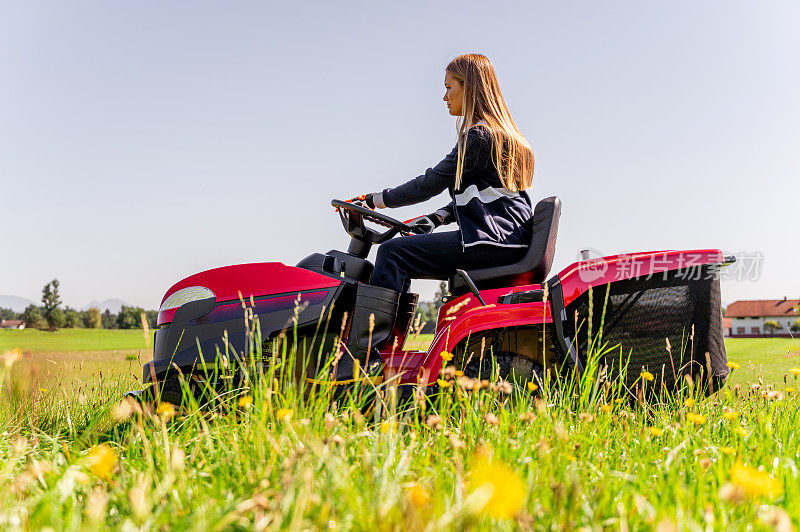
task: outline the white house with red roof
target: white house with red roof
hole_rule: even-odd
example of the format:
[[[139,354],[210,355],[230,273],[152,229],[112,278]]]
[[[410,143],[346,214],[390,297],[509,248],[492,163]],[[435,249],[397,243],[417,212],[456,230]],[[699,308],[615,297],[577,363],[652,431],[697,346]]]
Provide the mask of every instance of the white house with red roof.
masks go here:
[[[789,299],[785,297],[781,300],[743,300],[732,303],[726,308],[725,317],[731,319],[730,337],[781,337],[800,336],[797,332],[791,331],[791,327],[796,323],[799,317],[796,308],[800,304],[800,300],[794,299]],[[781,328],[773,332],[765,329],[764,324],[769,321],[777,322]]]

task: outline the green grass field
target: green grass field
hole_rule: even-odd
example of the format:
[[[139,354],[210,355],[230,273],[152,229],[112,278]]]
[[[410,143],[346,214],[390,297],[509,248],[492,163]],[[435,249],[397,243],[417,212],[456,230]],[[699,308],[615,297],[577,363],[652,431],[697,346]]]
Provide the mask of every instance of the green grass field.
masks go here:
[[[309,393],[294,383],[291,358],[272,364],[266,374],[220,397],[217,407],[159,405],[155,411],[118,400],[130,384],[124,372],[96,374],[76,386],[67,381],[52,387],[21,386],[13,375],[31,361],[8,353],[0,361],[0,518],[0,529],[109,529],[296,530],[301,529],[460,530],[464,529],[609,530],[789,530],[800,523],[800,436],[800,401],[798,379],[786,369],[800,366],[797,357],[785,357],[797,345],[784,339],[728,340],[729,358],[741,365],[728,386],[710,398],[686,388],[678,395],[645,403],[623,397],[613,384],[607,389],[588,372],[581,382],[559,382],[556,388],[545,387],[538,399],[516,390],[507,395],[502,383],[483,387],[473,380],[442,374],[439,392],[406,408],[396,408],[392,388],[366,386],[334,401],[327,389]],[[61,356],[69,373],[87,371],[87,353],[101,361],[124,354],[125,349],[74,352],[64,331],[60,350],[40,355],[39,363]],[[57,345],[33,332],[28,338],[52,349]],[[778,385],[734,387],[760,380]],[[422,349],[431,338],[419,337],[413,346]]]
[[[0,333],[0,351],[14,348],[18,348],[24,351],[39,352],[85,351],[128,350],[148,349],[152,344],[152,331],[147,341],[142,329],[122,330],[94,329],[63,329],[53,332],[41,331],[34,329],[15,330],[3,329]]]
[[[784,377],[789,369],[793,367],[800,367],[800,340],[796,339],[776,338],[728,338],[725,342],[728,359],[740,364],[741,368],[735,371],[731,379],[732,384],[742,384],[749,381],[756,381],[760,378],[766,383],[778,384],[783,382]]]

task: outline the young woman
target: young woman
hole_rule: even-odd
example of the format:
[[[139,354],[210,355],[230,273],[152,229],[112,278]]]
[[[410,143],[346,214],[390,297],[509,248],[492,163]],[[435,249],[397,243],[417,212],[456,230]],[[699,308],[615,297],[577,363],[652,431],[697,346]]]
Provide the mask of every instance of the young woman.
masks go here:
[[[426,233],[392,239],[379,246],[371,284],[404,292],[408,290],[412,278],[441,278],[453,273],[457,268],[472,269],[515,263],[524,255],[530,241],[530,228],[527,222],[532,216],[532,204],[525,190],[531,186],[534,161],[531,147],[514,122],[504,101],[494,69],[488,58],[479,54],[467,54],[456,58],[446,67],[444,99],[451,115],[458,116],[458,141],[452,151],[438,164],[421,175],[399,186],[356,198],[371,208],[401,207],[423,202],[447,190],[453,200],[448,205],[431,214],[416,218],[410,223]],[[458,224],[458,231],[431,233],[436,227],[454,222]]]

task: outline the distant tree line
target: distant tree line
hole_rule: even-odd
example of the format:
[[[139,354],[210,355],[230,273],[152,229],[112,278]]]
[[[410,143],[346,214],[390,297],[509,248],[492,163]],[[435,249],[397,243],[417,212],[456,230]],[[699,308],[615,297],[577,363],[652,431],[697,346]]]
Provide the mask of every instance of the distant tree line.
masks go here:
[[[146,311],[139,307],[129,306],[122,306],[119,313],[112,313],[108,310],[102,312],[95,307],[84,310],[77,310],[68,306],[55,312],[49,311],[44,306],[30,305],[22,312],[18,313],[8,308],[0,308],[0,320],[24,320],[27,327],[45,330],[56,330],[60,328],[129,329],[143,328],[141,314],[145,313],[145,318],[150,328],[156,328],[158,311],[152,310]]]
[[[107,309],[103,312],[94,307],[81,311],[67,306],[62,309],[59,291],[59,281],[56,279],[46,284],[42,291],[42,306],[30,304],[23,312],[18,313],[8,308],[0,308],[0,320],[23,320],[27,327],[53,331],[63,328],[126,329],[139,329],[143,328],[142,315],[150,328],[156,328],[158,311],[152,310],[146,311],[139,307],[123,305],[118,313],[114,314]]]
[[[152,310],[146,311],[139,307],[129,306],[122,306],[119,313],[112,313],[108,310],[102,312],[95,307],[84,310],[77,310],[68,306],[55,312],[48,312],[45,306],[29,305],[23,312],[18,313],[8,308],[0,308],[0,320],[22,320],[26,323],[26,327],[44,330],[56,330],[60,328],[129,329],[139,329],[143,327],[141,316],[143,312],[149,328],[156,328],[158,311]]]

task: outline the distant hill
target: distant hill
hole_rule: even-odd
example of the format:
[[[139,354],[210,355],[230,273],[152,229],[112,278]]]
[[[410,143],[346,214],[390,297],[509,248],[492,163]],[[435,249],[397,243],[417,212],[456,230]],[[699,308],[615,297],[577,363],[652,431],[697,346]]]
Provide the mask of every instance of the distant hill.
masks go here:
[[[108,310],[112,313],[118,313],[123,305],[128,306],[133,306],[126,302],[116,298],[112,298],[101,301],[93,300],[88,304],[84,306],[81,310],[87,310],[92,307],[96,307],[102,312]]]
[[[19,313],[23,312],[28,305],[35,304],[34,302],[26,298],[10,295],[0,295],[0,308],[10,308],[15,312]]]

